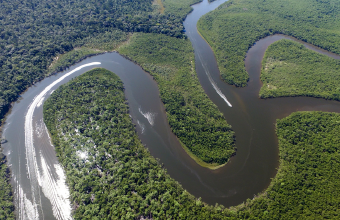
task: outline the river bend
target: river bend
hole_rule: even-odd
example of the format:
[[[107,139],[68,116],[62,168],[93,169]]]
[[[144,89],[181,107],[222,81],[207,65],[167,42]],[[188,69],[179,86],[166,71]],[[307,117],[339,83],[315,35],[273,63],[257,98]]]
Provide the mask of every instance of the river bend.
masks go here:
[[[125,87],[125,94],[128,101],[132,118],[137,127],[138,135],[154,157],[159,158],[172,178],[176,179],[186,190],[210,204],[220,203],[226,206],[237,205],[263,191],[269,184],[271,179],[275,176],[278,165],[278,145],[275,133],[275,125],[276,119],[285,117],[295,111],[316,110],[340,112],[340,102],[305,97],[279,98],[263,100],[258,98],[261,83],[259,78],[262,58],[267,47],[272,43],[283,38],[295,39],[281,35],[270,36],[259,41],[248,52],[245,62],[246,68],[250,76],[250,80],[247,88],[238,88],[228,85],[221,80],[215,57],[211,49],[198,33],[196,26],[198,19],[204,14],[216,8],[227,0],[218,0],[210,3],[206,0],[193,6],[194,10],[187,17],[184,23],[187,35],[192,43],[195,51],[196,69],[201,84],[211,100],[216,104],[234,130],[236,135],[237,155],[230,160],[226,166],[213,171],[198,165],[185,152],[169,127],[164,107],[160,99],[157,85],[150,75],[143,71],[139,66],[116,53],[108,53],[92,57],[72,66],[68,70],[49,77],[29,88],[13,106],[5,121],[2,134],[8,141],[3,145],[4,151],[8,158],[8,163],[12,171],[12,181],[17,219],[71,219],[71,209],[68,189],[65,183],[65,174],[58,162],[45,125],[43,121],[42,107],[44,102],[56,88],[77,76],[95,67],[105,68],[117,74],[123,82]],[[303,43],[307,47],[337,59],[339,56],[319,49],[311,45]]]

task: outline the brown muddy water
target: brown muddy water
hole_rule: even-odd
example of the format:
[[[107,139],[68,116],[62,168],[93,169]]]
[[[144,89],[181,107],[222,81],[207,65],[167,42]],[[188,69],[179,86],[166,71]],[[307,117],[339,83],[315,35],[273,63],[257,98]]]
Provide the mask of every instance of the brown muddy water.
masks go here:
[[[194,47],[196,60],[196,70],[204,90],[224,115],[236,134],[237,153],[226,166],[213,171],[198,165],[186,153],[170,129],[159,94],[157,85],[150,75],[145,72],[137,65],[116,53],[107,53],[89,58],[56,75],[47,78],[28,89],[13,106],[11,112],[7,117],[2,134],[8,141],[3,147],[12,171],[12,183],[14,188],[17,219],[71,219],[71,206],[68,198],[69,192],[65,182],[65,174],[58,162],[53,146],[50,142],[46,128],[44,124],[42,111],[43,101],[56,89],[73,78],[95,67],[103,67],[117,74],[124,83],[126,97],[129,103],[130,113],[137,128],[138,135],[154,157],[159,158],[164,165],[171,177],[180,182],[186,190],[197,197],[201,197],[203,201],[213,205],[217,203],[227,206],[233,206],[241,203],[266,189],[271,180],[275,176],[278,165],[278,146],[275,130],[276,119],[285,117],[296,111],[320,110],[334,112],[340,112],[340,102],[304,97],[267,99],[259,99],[258,95],[261,85],[260,79],[261,61],[267,47],[272,43],[283,38],[295,39],[281,35],[270,36],[259,41],[250,49],[245,60],[246,68],[250,76],[250,80],[247,88],[238,88],[226,84],[221,80],[215,57],[210,47],[197,33],[196,24],[199,18],[204,14],[216,8],[227,0],[218,0],[210,3],[206,0],[193,6],[194,10],[189,14],[184,23],[186,32]],[[339,59],[340,57],[304,43],[309,48],[333,57]],[[86,64],[93,64],[82,69],[76,70]]]

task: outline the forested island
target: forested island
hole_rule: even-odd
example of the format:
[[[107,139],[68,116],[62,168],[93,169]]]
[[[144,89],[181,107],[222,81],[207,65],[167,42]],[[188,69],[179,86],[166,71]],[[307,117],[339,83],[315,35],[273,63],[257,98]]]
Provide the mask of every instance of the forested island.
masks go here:
[[[144,147],[139,140],[128,113],[128,106],[125,101],[123,84],[115,74],[104,69],[96,68],[58,88],[44,104],[44,120],[50,132],[60,161],[65,169],[70,190],[75,219],[113,218],[131,219],[135,218],[174,219],[268,219],[326,218],[333,219],[340,217],[339,207],[340,202],[338,190],[340,184],[338,179],[340,167],[339,140],[338,131],[340,127],[340,115],[335,113],[307,112],[295,113],[288,117],[277,121],[277,132],[279,140],[280,158],[280,169],[268,189],[257,197],[238,206],[226,209],[222,206],[209,206],[189,194],[174,180],[169,177],[161,166]]]
[[[211,46],[215,54],[221,72],[221,76],[224,81],[230,84],[241,87],[246,86],[249,78],[244,66],[244,61],[247,51],[256,41],[270,35],[279,34],[283,34],[288,35],[335,53],[340,54],[340,38],[338,31],[340,24],[340,6],[339,1],[335,0],[320,1],[312,0],[293,1],[293,0],[278,1],[274,0],[230,0],[214,11],[202,16],[197,25],[199,31]]]
[[[162,89],[162,101],[167,104],[169,121],[174,132],[181,140],[185,148],[196,161],[204,166],[214,168],[226,163],[235,152],[233,133],[222,115],[204,93],[195,75],[194,58],[190,42],[183,34],[183,21],[186,15],[192,10],[190,6],[198,1],[192,0],[181,1],[169,0],[157,2],[136,0],[127,3],[108,1],[97,2],[77,1],[73,3],[61,2],[46,2],[36,3],[26,2],[15,8],[12,3],[4,4],[0,12],[3,16],[0,21],[2,25],[0,45],[3,49],[0,53],[0,113],[1,119],[7,111],[11,102],[15,101],[20,93],[49,74],[64,70],[71,65],[89,56],[117,49],[131,37],[131,32],[145,32],[158,33],[153,35],[139,35],[145,38],[158,35],[158,39],[164,38],[158,46],[160,47],[169,44],[173,54],[159,53],[164,61],[171,55],[176,55],[177,59],[172,62],[172,69],[176,69],[184,63],[185,68],[168,74],[178,73],[187,79],[178,77],[171,79],[171,85],[167,82],[167,89]],[[177,42],[187,50],[176,50],[180,47],[172,48]],[[129,56],[132,50],[125,49],[125,54]],[[141,42],[137,42],[127,48],[135,47]],[[139,55],[144,55],[145,51],[138,50]],[[141,48],[152,52],[154,48]],[[131,54],[131,58],[138,62],[137,58]],[[158,67],[163,68],[168,63],[164,63]],[[180,62],[182,56],[188,57]],[[175,91],[179,86],[183,89]],[[151,46],[150,42],[144,46]],[[147,65],[143,67],[149,71]],[[149,72],[156,72],[151,68]]]
[[[206,219],[215,216],[222,216],[221,207],[217,210],[205,205],[185,191],[177,182],[169,177],[156,159],[152,157],[139,140],[134,126],[129,115],[128,105],[125,100],[123,84],[114,73],[100,68],[96,68],[58,88],[44,104],[44,120],[51,134],[59,160],[65,169],[67,176],[67,182],[70,188],[71,199],[74,210],[74,219],[132,219],[137,218],[168,219],[186,219],[195,216],[199,219]]]
[[[263,84],[260,91],[260,98],[267,98],[287,96],[305,96],[316,97],[340,101],[340,89],[339,85],[340,81],[339,71],[340,67],[340,61],[313,51],[299,43],[283,39],[270,45],[266,51],[262,63],[261,80]]]
[[[192,9],[190,5],[199,1],[195,0],[176,0],[154,1],[150,0],[144,1],[137,0],[127,1],[113,1],[109,0],[97,1],[36,1],[25,1],[2,1],[0,9],[0,126],[3,122],[4,117],[10,108],[12,102],[16,101],[22,92],[47,76],[64,70],[71,65],[89,56],[114,50],[127,41],[133,32],[157,33],[178,38],[185,38],[182,23],[185,17]],[[12,190],[10,186],[10,174],[5,162],[7,158],[3,158],[1,164],[1,180],[2,184],[1,193],[3,197],[0,218],[9,219],[13,217]]]
[[[138,63],[141,67],[152,75],[158,84],[162,101],[165,106],[168,120],[173,133],[179,138],[188,154],[198,163],[202,166],[215,169],[226,163],[235,152],[234,134],[223,115],[205,93],[200,84],[195,71],[195,63],[193,50],[189,39],[180,39],[158,34],[151,34],[139,33],[133,35],[129,43],[119,49],[120,53],[127,56]]]
[[[44,1],[40,0],[34,2],[25,0],[23,1],[2,1],[0,9],[0,111],[1,120],[8,110],[11,102],[15,101],[20,93],[49,74],[62,70],[87,55],[96,53],[101,51],[83,51],[82,56],[78,55],[58,66],[54,67],[50,65],[63,54],[77,48],[98,49],[102,51],[112,50],[127,39],[130,32],[144,32],[159,33],[183,39],[183,21],[186,15],[192,10],[190,5],[199,1],[195,0],[166,0],[160,4],[154,4],[152,0],[131,0],[127,1],[121,0],[79,1]]]
[[[339,173],[340,167],[339,141],[340,117],[337,113],[299,112],[277,121],[277,133],[279,141],[280,166],[277,174],[266,191],[236,207],[210,206],[191,195],[177,182],[169,176],[160,163],[150,155],[137,136],[124,95],[124,86],[115,74],[104,69],[96,68],[71,81],[54,92],[44,105],[44,120],[50,132],[60,162],[65,170],[75,219],[293,219],[340,219]],[[183,19],[192,10],[190,6],[200,0],[128,1],[115,0],[85,1],[25,1],[3,1],[0,10],[0,117],[1,123],[11,104],[29,87],[49,75],[65,69],[71,65],[89,56],[115,50],[134,61],[153,76],[158,85],[172,131],[179,138],[188,154],[200,165],[213,169],[225,164],[235,152],[234,133],[221,113],[204,92],[196,76],[193,49],[183,30]],[[223,80],[230,84],[242,87],[247,85],[248,76],[244,66],[244,59],[247,51],[258,39],[278,33],[286,34],[333,52],[340,54],[340,39],[338,33],[340,4],[335,0],[318,1],[231,0],[202,18],[198,25],[199,30],[212,47],[216,55]],[[311,96],[339,100],[338,77],[338,61],[310,51],[297,43],[283,40],[270,46],[263,61],[261,80],[265,83],[259,94],[264,98],[284,96]],[[14,209],[9,169],[6,165],[6,158],[1,153],[0,164],[1,200],[0,219],[14,219]],[[299,74],[286,75],[284,82],[282,72]]]

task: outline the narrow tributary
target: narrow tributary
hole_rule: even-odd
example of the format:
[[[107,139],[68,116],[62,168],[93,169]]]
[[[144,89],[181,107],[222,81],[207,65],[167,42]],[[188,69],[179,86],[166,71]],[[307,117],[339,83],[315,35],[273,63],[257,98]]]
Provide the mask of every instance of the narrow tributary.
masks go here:
[[[44,124],[42,111],[43,101],[47,99],[53,91],[73,78],[95,67],[103,67],[117,74],[123,82],[125,87],[125,94],[130,106],[130,113],[137,127],[138,135],[154,157],[159,158],[172,178],[176,179],[186,190],[210,204],[218,203],[228,206],[239,204],[264,190],[269,184],[271,179],[275,176],[278,165],[278,147],[275,132],[275,120],[284,117],[295,111],[308,110],[316,110],[340,112],[340,102],[305,97],[287,98],[281,98],[262,100],[257,97],[261,84],[259,78],[262,58],[265,50],[272,43],[287,36],[277,35],[265,38],[256,43],[248,52],[246,60],[246,68],[250,76],[249,85],[245,88],[236,88],[221,81],[215,57],[210,47],[197,33],[196,24],[199,18],[204,14],[216,8],[227,0],[220,0],[209,3],[205,0],[203,2],[193,6],[194,10],[187,18],[184,23],[186,32],[194,47],[196,60],[196,69],[201,83],[207,94],[223,113],[236,134],[237,155],[224,167],[214,171],[199,166],[185,153],[177,139],[172,133],[167,120],[163,105],[160,99],[157,85],[150,75],[146,73],[137,65],[116,53],[107,53],[89,58],[56,75],[49,77],[29,88],[13,106],[5,121],[2,134],[8,141],[3,147],[12,171],[12,182],[14,189],[16,212],[18,219],[71,219],[71,208],[68,189],[65,183],[65,173],[59,164]],[[335,57],[340,58],[325,51],[319,51]],[[310,45],[306,47],[316,49]]]
[[[215,171],[201,171],[200,174],[204,173],[202,180],[205,184],[215,191],[196,192],[188,190],[196,196],[200,196],[205,201],[211,204],[219,203],[228,206],[240,204],[248,198],[252,198],[257,194],[265,190],[276,173],[278,166],[278,144],[275,132],[275,124],[277,119],[285,117],[296,111],[304,111],[317,110],[335,112],[340,112],[340,102],[306,97],[283,98],[267,99],[259,99],[259,91],[262,85],[260,80],[261,64],[264,54],[269,45],[283,38],[293,40],[302,43],[308,48],[339,60],[340,56],[326,51],[291,37],[282,35],[276,35],[267,37],[259,41],[248,51],[245,61],[245,66],[250,78],[247,88],[238,88],[227,84],[221,80],[220,74],[214,54],[210,47],[200,35],[197,31],[197,22],[200,17],[220,4],[220,1],[209,4],[207,0],[203,2],[193,6],[194,10],[187,18],[184,23],[186,33],[192,44],[195,51],[196,66],[196,70],[201,84],[208,96],[218,107],[234,130],[235,131],[237,152],[236,156],[231,159],[226,166]]]

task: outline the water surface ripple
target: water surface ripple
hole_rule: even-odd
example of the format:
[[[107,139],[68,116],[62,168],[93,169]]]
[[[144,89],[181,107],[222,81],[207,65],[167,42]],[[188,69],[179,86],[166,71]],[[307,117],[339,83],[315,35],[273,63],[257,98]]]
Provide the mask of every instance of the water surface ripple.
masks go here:
[[[116,53],[107,53],[89,58],[56,75],[49,77],[29,88],[13,106],[5,121],[2,134],[8,141],[3,147],[12,171],[12,180],[17,219],[70,219],[70,213],[68,196],[69,192],[65,184],[65,174],[58,162],[45,125],[43,122],[42,105],[54,90],[64,83],[96,66],[105,68],[117,74],[124,83],[126,97],[129,103],[130,111],[133,121],[136,125],[139,137],[154,157],[159,158],[164,165],[171,177],[179,181],[186,190],[210,204],[220,203],[226,206],[236,205],[261,192],[269,185],[270,179],[275,176],[278,165],[278,147],[275,132],[275,120],[284,117],[295,111],[308,110],[318,110],[336,112],[340,112],[340,102],[305,97],[287,98],[280,98],[264,100],[257,98],[261,83],[259,79],[262,58],[265,50],[272,43],[288,36],[278,35],[265,38],[256,43],[249,51],[245,61],[247,70],[250,76],[249,85],[245,88],[237,88],[226,84],[221,80],[215,57],[210,47],[197,33],[196,24],[199,18],[204,14],[216,8],[227,0],[218,0],[211,3],[205,0],[193,6],[194,10],[189,14],[184,23],[187,34],[195,50],[196,70],[201,83],[208,96],[218,107],[232,126],[236,134],[237,155],[224,167],[214,171],[201,167],[187,155],[168,125],[164,107],[160,99],[157,85],[150,75],[143,71],[139,66]],[[323,51],[306,43],[305,46],[338,59],[339,56]],[[34,112],[30,108],[34,102]]]

